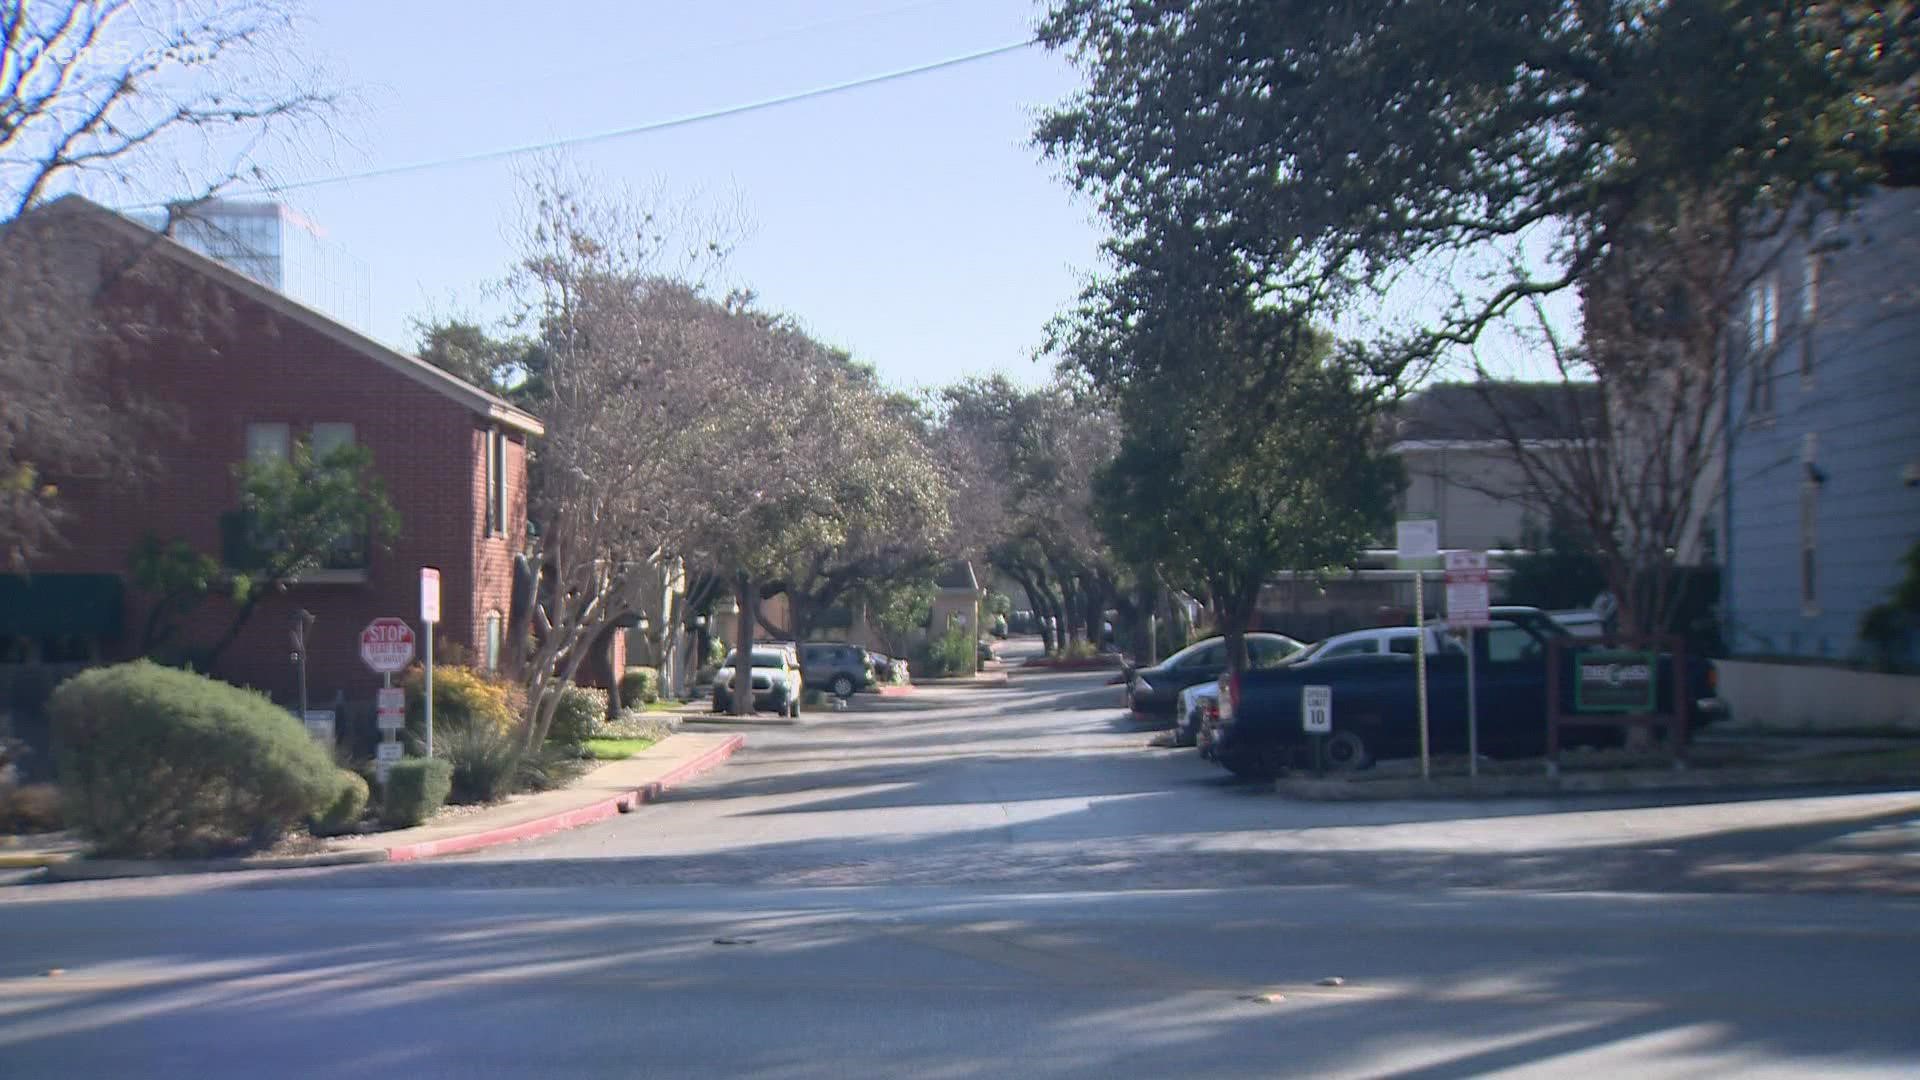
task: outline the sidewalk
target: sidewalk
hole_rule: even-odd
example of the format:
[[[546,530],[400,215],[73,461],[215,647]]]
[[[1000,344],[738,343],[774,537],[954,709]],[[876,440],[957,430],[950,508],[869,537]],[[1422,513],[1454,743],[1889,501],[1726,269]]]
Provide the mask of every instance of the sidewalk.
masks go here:
[[[329,839],[327,851],[307,855],[199,860],[73,860],[48,863],[44,879],[54,881],[204,872],[291,868],[411,860],[472,851],[561,831],[608,818],[657,799],[667,790],[724,763],[745,741],[740,734],[681,733],[671,736],[626,760],[603,763],[565,789],[514,796],[503,803],[452,814],[413,828]]]

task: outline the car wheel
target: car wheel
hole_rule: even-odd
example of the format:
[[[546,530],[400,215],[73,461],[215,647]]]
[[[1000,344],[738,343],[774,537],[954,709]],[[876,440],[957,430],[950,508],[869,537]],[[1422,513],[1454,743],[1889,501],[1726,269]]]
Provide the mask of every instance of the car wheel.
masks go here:
[[[831,685],[832,692],[836,697],[849,698],[854,694],[856,687],[850,676],[842,674],[835,677]]]
[[[1198,740],[1197,725],[1190,724],[1184,719],[1176,720],[1174,731],[1174,744],[1183,747],[1197,745]]]
[[[1350,772],[1367,768],[1372,762],[1364,741],[1360,736],[1349,730],[1336,730],[1327,737],[1323,752],[1327,770],[1333,772]]]

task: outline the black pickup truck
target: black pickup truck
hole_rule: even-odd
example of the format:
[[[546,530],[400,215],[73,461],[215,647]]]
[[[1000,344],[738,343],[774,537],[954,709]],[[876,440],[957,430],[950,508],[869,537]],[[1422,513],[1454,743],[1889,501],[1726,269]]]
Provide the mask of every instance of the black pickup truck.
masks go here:
[[[1312,666],[1283,666],[1245,673],[1236,687],[1224,685],[1220,719],[1200,735],[1201,752],[1241,776],[1266,777],[1313,764],[1310,737],[1302,730],[1303,686],[1328,685],[1332,698],[1331,733],[1325,737],[1324,760],[1329,769],[1360,769],[1381,758],[1416,756],[1420,752],[1415,661],[1411,655],[1350,656]],[[1492,625],[1474,636],[1479,752],[1490,757],[1534,757],[1545,751],[1550,641],[1563,640],[1560,690],[1563,710],[1575,707],[1573,639],[1545,613],[1531,608],[1494,608]],[[1464,651],[1428,656],[1429,740],[1433,754],[1455,754],[1467,751],[1467,659]],[[1688,731],[1720,715],[1709,666],[1704,659],[1688,657]],[[1664,706],[1672,700],[1672,657],[1660,655],[1653,674],[1655,700]],[[1615,726],[1574,729],[1579,742],[1619,743],[1623,732]]]

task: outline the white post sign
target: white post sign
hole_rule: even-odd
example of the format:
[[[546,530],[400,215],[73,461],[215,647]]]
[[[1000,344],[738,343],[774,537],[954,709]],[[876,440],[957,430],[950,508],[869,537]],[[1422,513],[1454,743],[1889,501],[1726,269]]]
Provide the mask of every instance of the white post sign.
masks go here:
[[[1484,551],[1448,551],[1445,556],[1445,580],[1448,624],[1455,628],[1482,628],[1488,625],[1490,601],[1489,574],[1487,555]]]
[[[1322,685],[1309,685],[1302,688],[1302,706],[1303,730],[1310,734],[1327,734],[1331,732],[1332,696],[1331,686]]]
[[[404,727],[405,702],[403,688],[387,687],[378,690],[377,707],[377,727],[383,732],[396,732]]]
[[[1434,519],[1407,519],[1396,522],[1397,555],[1402,561],[1429,560],[1437,557],[1439,553],[1439,522]]]
[[[424,661],[424,740],[426,756],[431,757],[433,753],[434,650],[435,624],[440,621],[441,607],[440,573],[437,568],[423,567],[420,572],[420,615],[425,628]]]

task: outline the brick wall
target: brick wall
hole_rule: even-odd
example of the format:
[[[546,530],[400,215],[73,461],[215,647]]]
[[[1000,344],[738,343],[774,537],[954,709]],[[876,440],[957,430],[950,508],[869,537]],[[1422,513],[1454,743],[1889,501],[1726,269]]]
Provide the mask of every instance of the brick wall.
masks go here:
[[[138,439],[153,468],[151,477],[79,478],[62,485],[73,515],[65,530],[67,545],[32,564],[34,570],[125,574],[131,550],[146,532],[183,540],[216,557],[221,549],[219,516],[239,505],[233,466],[244,458],[248,423],[286,422],[297,439],[321,421],[353,423],[355,443],[368,448],[400,518],[400,529],[387,548],[373,550],[365,582],[299,585],[260,604],[239,640],[224,654],[213,673],[292,702],[296,682],[288,630],[293,613],[303,607],[318,616],[307,643],[309,699],[319,707],[341,692],[355,699],[369,696],[379,680],[358,660],[358,632],[376,615],[397,615],[419,629],[417,573],[422,565],[439,566],[443,580],[443,620],[438,641],[462,645],[477,657],[484,644],[482,614],[493,607],[505,613],[512,554],[525,537],[525,441],[517,437],[508,452],[510,526],[505,536],[484,537],[484,418],[448,395],[232,290],[221,290],[231,309],[191,334],[154,333],[147,345],[120,358],[112,375],[131,399],[159,406],[165,417],[143,428]],[[136,652],[151,600],[129,587],[123,640],[107,644],[110,658]],[[220,599],[207,605],[184,627],[187,639],[206,643],[219,635],[235,608]],[[186,318],[167,296],[119,296],[161,317]]]

